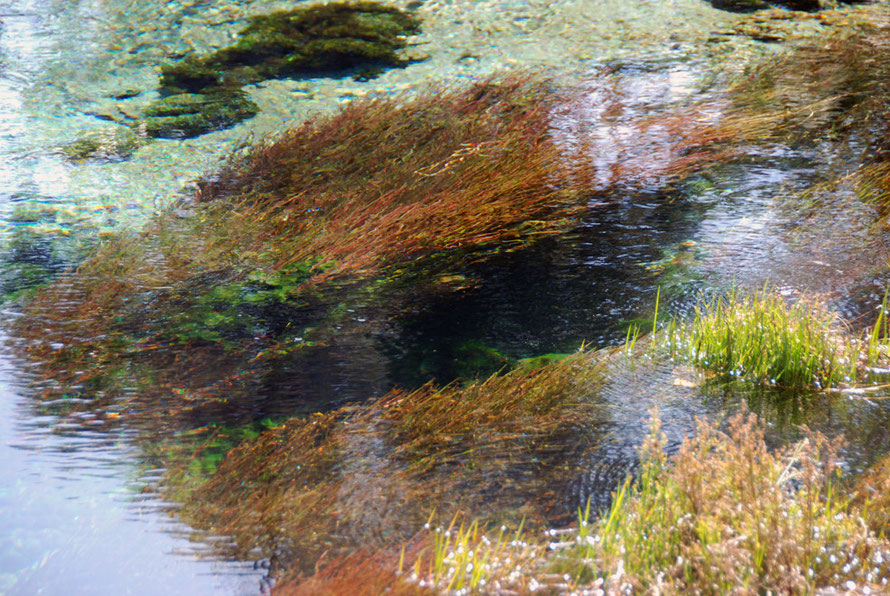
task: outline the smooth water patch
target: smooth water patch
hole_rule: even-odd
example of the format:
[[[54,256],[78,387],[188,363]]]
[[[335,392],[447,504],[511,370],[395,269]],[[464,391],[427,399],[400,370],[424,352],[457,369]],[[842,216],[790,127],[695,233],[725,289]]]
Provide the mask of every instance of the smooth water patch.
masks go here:
[[[140,487],[152,478],[134,464],[135,455],[129,430],[103,431],[104,421],[88,415],[61,425],[51,416],[35,416],[23,379],[6,349],[0,352],[0,456],[4,462],[0,474],[0,592],[11,594],[199,594],[208,593],[257,594],[264,572],[255,570],[251,564],[222,562],[204,558],[207,546],[190,540],[191,530],[169,516],[170,510],[155,494],[140,492]]]

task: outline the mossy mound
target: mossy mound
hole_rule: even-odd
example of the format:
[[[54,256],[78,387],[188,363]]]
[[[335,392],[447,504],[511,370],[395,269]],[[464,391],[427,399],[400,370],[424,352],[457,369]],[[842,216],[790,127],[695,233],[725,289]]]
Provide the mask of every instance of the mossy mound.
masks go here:
[[[409,13],[373,2],[356,2],[319,5],[254,17],[246,28],[242,30],[236,43],[204,57],[163,66],[161,70],[161,90],[168,93],[197,92],[222,85],[235,86],[261,81],[266,79],[344,70],[367,66],[404,66],[410,61],[397,54],[405,45],[404,36],[419,33],[420,21]]]
[[[143,118],[137,125],[140,131],[151,137],[172,138],[186,138],[229,127],[255,115],[258,111],[257,105],[242,92],[231,90],[216,90],[209,93],[183,93],[159,99],[148,106],[143,113]]]
[[[141,138],[127,127],[116,126],[91,132],[79,139],[59,148],[59,152],[71,161],[77,162],[90,160],[111,162],[124,160],[130,157],[134,152],[145,144],[146,139]]]
[[[302,8],[253,17],[236,43],[203,57],[192,57],[161,67],[160,90],[163,97],[145,109],[138,127],[149,137],[186,138],[229,127],[255,115],[259,108],[238,89],[243,85],[269,79],[355,70],[354,77],[365,79],[375,76],[386,66],[406,66],[411,60],[398,54],[406,45],[405,36],[420,32],[420,20],[409,13],[373,2],[340,2]]]

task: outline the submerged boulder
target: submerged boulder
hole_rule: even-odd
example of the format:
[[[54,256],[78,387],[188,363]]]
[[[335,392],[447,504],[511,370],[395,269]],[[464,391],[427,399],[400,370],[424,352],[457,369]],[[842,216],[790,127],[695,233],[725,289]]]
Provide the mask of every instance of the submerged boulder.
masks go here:
[[[710,0],[711,5],[715,8],[732,12],[752,12],[758,10],[769,8],[771,6],[761,0]]]
[[[772,3],[776,5],[793,10],[812,12],[820,10],[821,5],[819,0],[777,0]]]
[[[191,57],[161,67],[160,90],[163,97],[144,110],[140,126],[149,137],[186,138],[229,127],[256,114],[258,107],[240,91],[240,86],[268,79],[353,71],[353,77],[367,79],[379,75],[385,67],[402,67],[414,60],[398,53],[406,46],[405,36],[419,33],[420,20],[409,13],[374,2],[335,2],[253,17],[234,44],[202,57]]]
[[[772,8],[777,6],[791,10],[811,12],[817,11],[821,9],[820,0],[771,0],[767,1],[759,0],[710,0],[710,3],[716,8],[732,12],[739,12],[743,13]]]
[[[397,52],[406,46],[404,36],[420,32],[420,21],[409,13],[373,2],[339,2],[254,17],[246,28],[242,30],[236,43],[201,58],[192,58],[161,67],[161,88],[165,93],[196,92],[221,85],[237,86],[269,79],[379,66],[404,66],[411,61]]]
[[[230,127],[241,121],[254,116],[258,111],[257,105],[242,92],[237,90],[215,89],[207,93],[183,93],[162,98],[149,105],[143,112],[143,119],[139,121],[138,128],[148,136],[166,138],[187,138]]]
[[[138,149],[146,143],[146,139],[139,137],[130,129],[124,126],[115,126],[90,132],[75,141],[59,147],[58,151],[67,159],[75,162],[88,161],[105,161],[111,162],[126,160]]]

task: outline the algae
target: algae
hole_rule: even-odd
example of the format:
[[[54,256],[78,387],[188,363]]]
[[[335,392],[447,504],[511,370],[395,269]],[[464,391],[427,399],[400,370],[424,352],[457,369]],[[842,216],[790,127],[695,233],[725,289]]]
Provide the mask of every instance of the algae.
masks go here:
[[[62,146],[58,149],[68,160],[77,162],[90,160],[112,162],[128,159],[137,150],[145,144],[147,140],[139,136],[129,128],[119,126],[91,132],[73,142]]]
[[[405,36],[420,32],[420,20],[412,14],[374,2],[335,2],[253,17],[234,44],[202,57],[189,56],[181,61],[160,66],[160,89],[162,97],[149,105],[136,125],[141,132],[151,137],[187,138],[230,127],[255,115],[259,108],[240,90],[241,86],[273,78],[308,76],[354,71],[356,78],[368,79],[381,73],[383,67],[404,67],[413,60],[399,53],[406,45]]]
[[[162,98],[150,104],[142,113],[142,118],[134,125],[139,131],[151,137],[170,138],[188,138],[216,130],[227,128],[255,115],[258,111],[258,106],[241,91],[222,89],[214,89],[204,93],[183,93]]]
[[[163,66],[161,70],[161,91],[168,93],[196,92],[221,86],[238,86],[268,79],[332,72],[342,72],[353,68],[385,65],[399,67],[407,65],[410,61],[397,53],[407,45],[403,37],[419,33],[420,20],[410,13],[374,2],[335,2],[253,17],[249,25],[241,31],[236,43],[206,56]]]

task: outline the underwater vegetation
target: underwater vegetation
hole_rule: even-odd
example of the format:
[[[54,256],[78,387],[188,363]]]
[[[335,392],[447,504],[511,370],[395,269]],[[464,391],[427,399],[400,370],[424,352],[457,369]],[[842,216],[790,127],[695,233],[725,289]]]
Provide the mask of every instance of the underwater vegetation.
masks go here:
[[[0,303],[8,304],[25,299],[39,288],[53,281],[68,271],[72,263],[86,258],[95,248],[96,241],[92,238],[97,233],[92,226],[68,214],[64,214],[51,205],[37,204],[18,206],[6,219],[9,224],[6,241],[1,252],[3,257],[0,263]]]
[[[619,486],[609,509],[596,518],[589,510],[579,512],[577,526],[540,533],[444,517],[445,524],[432,520],[399,550],[367,550],[332,559],[307,578],[285,577],[279,591],[286,594],[331,593],[369,594],[389,590],[399,594],[458,593],[616,593],[711,594],[812,593],[838,586],[857,593],[883,593],[890,580],[890,544],[885,537],[886,521],[877,512],[874,488],[848,497],[839,475],[838,444],[816,433],[778,450],[766,447],[761,421],[746,412],[732,417],[721,431],[712,423],[700,422],[696,435],[684,441],[678,453],[668,460],[656,412],[648,436],[641,449],[641,467],[636,478]],[[376,592],[363,589],[368,577]]]
[[[556,497],[575,471],[571,462],[595,440],[595,421],[601,414],[596,392],[603,379],[597,353],[580,352],[542,367],[524,367],[462,386],[427,384],[413,391],[396,390],[367,404],[346,407],[323,414],[291,419],[234,448],[213,472],[201,479],[193,462],[206,460],[200,445],[186,459],[165,458],[170,469],[166,490],[183,504],[182,515],[192,523],[234,537],[241,557],[257,549],[266,556],[274,556],[281,568],[303,573],[316,567],[322,553],[332,556],[363,546],[377,548],[409,538],[434,508],[445,516],[467,509],[498,523],[534,525],[567,516]],[[215,442],[205,443],[215,455]]]
[[[273,78],[328,75],[349,73],[368,78],[380,73],[386,67],[404,67],[412,61],[399,52],[406,46],[405,37],[420,32],[420,20],[412,14],[375,2],[335,2],[300,7],[293,10],[255,16],[242,31],[234,44],[202,57],[191,57],[161,67],[160,90],[162,97],[148,106],[134,126],[148,137],[187,138],[230,127],[255,115],[259,107],[240,89],[245,85]]]
[[[354,588],[370,577],[369,591],[391,587],[395,592],[597,589],[713,593],[812,592],[823,586],[879,589],[887,580],[886,512],[881,496],[888,467],[876,466],[853,491],[838,478],[837,445],[816,434],[784,449],[769,450],[758,422],[746,417],[733,418],[725,432],[704,422],[670,460],[656,425],[644,447],[638,475],[619,487],[608,512],[583,512],[577,526],[534,537],[527,529],[570,524],[564,493],[585,453],[604,439],[597,430],[610,414],[599,397],[606,360],[640,352],[589,352],[514,361],[472,339],[454,349],[467,361],[451,372],[463,382],[384,390],[361,403],[321,407],[317,413],[256,420],[250,407],[274,381],[297,375],[323,345],[370,335],[350,314],[345,290],[360,296],[376,324],[394,318],[427,281],[573,228],[589,200],[612,201],[609,191],[641,181],[670,180],[744,155],[746,144],[772,142],[817,146],[826,135],[851,147],[849,162],[866,165],[805,193],[808,205],[829,199],[827,188],[841,179],[870,202],[877,225],[885,222],[886,71],[877,56],[888,35],[878,28],[858,36],[822,41],[749,73],[734,89],[707,106],[685,107],[633,125],[660,129],[672,140],[665,160],[627,160],[614,166],[608,183],[597,186],[585,153],[560,146],[552,135],[552,117],[584,99],[533,76],[511,76],[409,97],[367,99],[262,141],[231,156],[224,168],[201,181],[197,195],[138,231],[103,239],[95,254],[58,282],[39,289],[15,325],[41,375],[66,389],[46,388],[41,397],[52,412],[90,408],[112,420],[135,421],[185,433],[147,449],[169,471],[163,486],[188,523],[232,537],[229,555],[269,557],[294,593]],[[884,314],[861,342],[817,302],[766,295],[702,303],[691,322],[655,332],[690,363],[757,381],[808,390],[862,381],[863,370],[884,357]],[[184,102],[212,77],[197,73],[167,99]],[[241,406],[242,427],[210,423],[218,413]],[[432,512],[455,523],[415,534]]]
[[[616,491],[611,508],[595,520],[589,511],[581,511],[576,528],[538,533],[489,528],[470,522],[445,524],[421,533],[398,556],[377,554],[376,580],[382,584],[389,569],[389,583],[400,593],[411,593],[406,585],[438,592],[460,590],[470,593],[599,591],[603,593],[656,592],[666,594],[707,594],[812,593],[823,587],[839,586],[862,593],[882,593],[890,580],[890,545],[881,532],[868,527],[875,519],[870,506],[845,496],[838,476],[837,443],[814,433],[797,443],[778,450],[767,448],[760,422],[750,414],[739,414],[730,419],[725,431],[702,421],[695,436],[686,440],[673,458],[667,459],[656,413],[649,435],[641,449],[641,467],[635,480],[629,480]],[[300,586],[351,585],[361,594],[361,578],[337,561],[311,578],[284,585],[284,593],[303,593]],[[363,569],[361,558],[355,556],[354,569]]]
[[[357,305],[344,303],[347,295],[374,311],[373,321],[391,320],[411,296],[426,291],[454,291],[463,286],[426,283],[505,251],[518,251],[540,239],[572,228],[590,196],[591,165],[581,155],[569,155],[551,137],[551,113],[578,101],[571,89],[561,90],[532,75],[515,75],[407,98],[375,98],[352,103],[334,114],[287,130],[233,155],[223,169],[199,182],[195,197],[160,215],[143,230],[104,237],[94,255],[58,283],[41,290],[26,307],[30,315],[19,320],[21,335],[28,340],[27,350],[56,381],[75,384],[86,394],[101,384],[104,371],[123,367],[149,380],[134,384],[188,389],[188,410],[219,399],[219,388],[232,383],[244,388],[282,361],[294,366],[316,347],[367,334],[367,327],[348,315]],[[672,178],[721,157],[697,137],[693,148],[670,152],[657,164],[624,165],[616,184],[627,184],[634,176]],[[445,374],[469,378],[511,365],[513,361],[471,341],[454,350],[460,361]],[[692,114],[673,116],[669,126],[687,130]],[[608,201],[607,188],[596,192]],[[163,400],[174,411],[177,403]]]
[[[224,129],[253,116],[258,112],[258,106],[241,90],[215,89],[210,92],[200,93],[182,93],[161,98],[148,106],[143,112],[143,118],[137,126],[140,133],[154,138],[188,138],[214,130]]]
[[[23,336],[34,338],[28,349],[37,358],[58,363],[50,374],[79,384],[100,377],[105,367],[130,360],[148,368],[153,359],[198,363],[207,355],[214,371],[236,370],[240,376],[332,337],[350,334],[341,297],[344,287],[372,302],[402,276],[418,279],[458,267],[462,259],[484,260],[489,250],[516,250],[539,237],[567,228],[587,193],[582,181],[554,184],[566,167],[548,134],[548,107],[558,100],[541,82],[516,76],[502,81],[487,81],[444,94],[426,94],[411,100],[377,99],[349,105],[337,114],[291,129],[233,157],[224,169],[202,182],[196,200],[164,214],[142,231],[104,238],[95,254],[57,284],[42,290],[28,306],[34,316],[21,320]],[[220,357],[232,364],[218,369]]]

